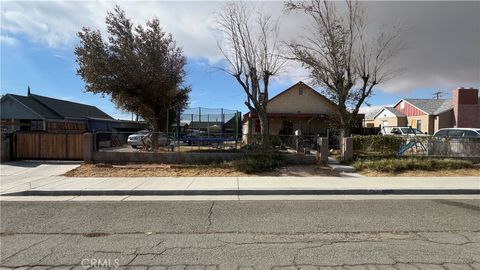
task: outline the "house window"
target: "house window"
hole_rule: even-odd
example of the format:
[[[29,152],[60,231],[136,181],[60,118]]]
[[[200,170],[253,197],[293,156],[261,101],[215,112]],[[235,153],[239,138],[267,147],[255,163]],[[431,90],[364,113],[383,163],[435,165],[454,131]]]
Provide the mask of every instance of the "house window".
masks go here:
[[[416,123],[416,128],[421,131],[421,120],[417,120]]]
[[[401,101],[400,104],[400,109],[404,109],[405,107],[404,101]]]
[[[299,88],[299,95],[303,95],[303,88]]]

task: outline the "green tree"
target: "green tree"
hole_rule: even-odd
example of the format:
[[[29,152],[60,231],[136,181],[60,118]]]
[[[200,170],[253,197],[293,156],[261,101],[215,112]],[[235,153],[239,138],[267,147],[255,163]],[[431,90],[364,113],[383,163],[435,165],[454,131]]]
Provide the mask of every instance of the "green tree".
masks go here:
[[[173,116],[172,112],[187,106],[190,87],[184,85],[186,59],[181,48],[177,47],[172,35],[163,31],[158,19],[153,19],[146,22],[146,26],[139,25],[134,26],[120,7],[116,6],[113,12],[108,12],[106,19],[108,37],[104,39],[99,30],[95,30],[85,27],[77,34],[81,42],[75,49],[76,60],[79,66],[76,73],[86,82],[85,91],[109,96],[119,109],[138,114],[150,124],[154,132],[163,130],[167,128],[167,115]]]

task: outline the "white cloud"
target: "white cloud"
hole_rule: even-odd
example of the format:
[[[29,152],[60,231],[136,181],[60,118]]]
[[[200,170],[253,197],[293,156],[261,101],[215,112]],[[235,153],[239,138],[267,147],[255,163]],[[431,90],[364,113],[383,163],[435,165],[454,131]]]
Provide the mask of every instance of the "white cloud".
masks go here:
[[[478,13],[480,2],[429,2],[425,1],[415,2],[400,1],[378,2],[366,2],[372,28],[393,21],[401,21],[413,29],[404,38],[410,44],[410,49],[402,53],[395,61],[396,66],[406,68],[405,72],[380,87],[387,92],[394,93],[405,92],[422,88],[434,88],[444,91],[460,86],[471,87],[480,86],[480,17]],[[102,1],[31,1],[26,2],[3,1],[1,7],[1,43],[13,45],[18,43],[14,35],[25,35],[32,41],[52,47],[72,50],[77,41],[76,34],[84,25],[105,32],[104,22],[107,11],[112,9],[117,2],[134,22],[143,24],[147,19],[158,17],[166,32],[171,32],[188,57],[207,59],[209,64],[218,63],[221,57],[211,30],[213,26],[213,13],[224,3],[220,2],[184,2],[128,1],[124,2]],[[281,38],[286,41],[296,38],[301,34],[306,21],[304,14],[296,13],[287,15],[282,13],[283,2],[261,2],[263,9],[281,18]],[[285,73],[276,79],[277,84],[288,84],[301,80],[307,80],[307,73],[296,64],[289,64],[285,69]]]
[[[115,2],[90,1],[86,2],[74,1],[65,2],[59,1],[40,1],[38,2],[3,2],[1,9],[1,31],[6,33],[27,35],[31,40],[54,48],[65,47],[73,47],[77,41],[76,34],[83,26],[101,30],[105,34],[106,28],[104,23],[107,12],[113,10]],[[147,20],[158,16],[165,31],[172,33],[179,46],[184,48],[186,55],[193,58],[204,58],[210,61],[215,61],[220,59],[214,38],[210,31],[211,14],[220,3],[184,2],[118,2],[135,24],[143,24]]]
[[[124,120],[132,120],[132,115],[131,113],[113,112],[114,113],[109,113],[110,116],[115,119]],[[135,120],[135,115],[133,119]]]
[[[5,35],[0,35],[0,43],[3,44],[10,46],[14,46],[18,45],[18,40],[13,37]]]

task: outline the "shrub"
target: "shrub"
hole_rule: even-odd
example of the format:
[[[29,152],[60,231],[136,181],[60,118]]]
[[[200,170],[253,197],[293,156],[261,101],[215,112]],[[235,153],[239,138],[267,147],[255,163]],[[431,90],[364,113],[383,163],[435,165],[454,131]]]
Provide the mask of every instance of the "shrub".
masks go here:
[[[353,144],[354,152],[358,153],[359,152],[373,152],[377,154],[384,155],[391,155],[398,151],[405,142],[406,139],[402,137],[392,136],[385,136],[372,135],[368,136],[353,136]]]
[[[460,169],[472,167],[472,163],[468,161],[464,160],[443,159],[419,158],[397,159],[389,158],[391,159],[367,160],[362,159],[355,161],[353,165],[357,170],[368,169],[381,172],[398,172],[410,170],[427,170],[425,171],[441,170]]]
[[[251,153],[253,154],[248,154],[244,157],[240,159],[232,161],[232,164],[235,169],[242,172],[249,173],[253,173],[271,171],[285,164],[284,162],[279,154],[271,153],[264,154],[260,153]]]

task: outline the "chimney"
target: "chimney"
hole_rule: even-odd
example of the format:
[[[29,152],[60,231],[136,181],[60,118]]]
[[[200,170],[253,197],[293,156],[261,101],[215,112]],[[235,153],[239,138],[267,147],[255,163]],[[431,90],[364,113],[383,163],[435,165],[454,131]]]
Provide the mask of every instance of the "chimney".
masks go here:
[[[453,90],[452,97],[452,102],[454,117],[454,127],[474,128],[479,127],[479,117],[478,89],[474,89],[472,88],[468,89],[461,87]]]

